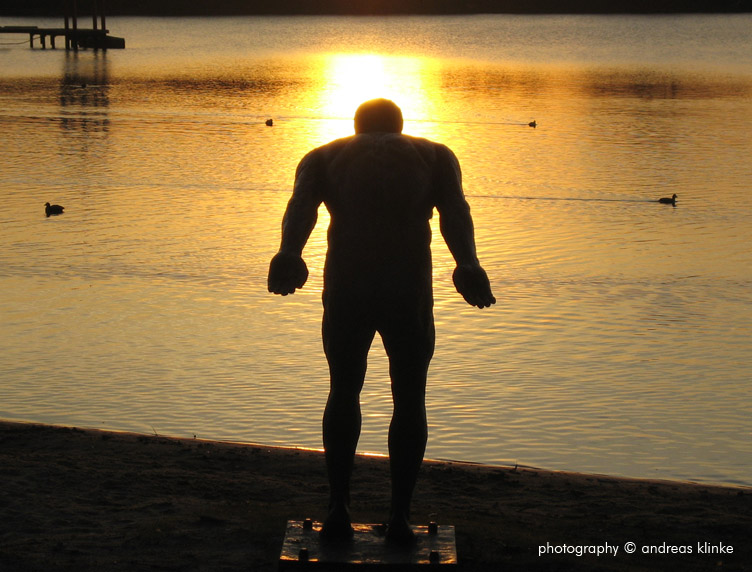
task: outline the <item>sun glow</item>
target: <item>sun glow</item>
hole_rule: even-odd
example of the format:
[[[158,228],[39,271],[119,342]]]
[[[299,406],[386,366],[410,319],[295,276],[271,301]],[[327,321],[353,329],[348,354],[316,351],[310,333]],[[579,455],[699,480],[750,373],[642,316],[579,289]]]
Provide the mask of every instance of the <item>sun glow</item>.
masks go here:
[[[426,58],[369,54],[330,54],[323,57],[321,78],[323,84],[320,93],[320,107],[322,114],[327,120],[322,123],[321,135],[323,139],[332,139],[353,134],[352,119],[355,111],[360,104],[367,100],[381,97],[391,99],[401,107],[405,121],[405,132],[414,135],[430,137],[430,122],[436,104],[432,97],[439,92],[438,86],[432,85],[438,75],[434,73],[435,64]]]

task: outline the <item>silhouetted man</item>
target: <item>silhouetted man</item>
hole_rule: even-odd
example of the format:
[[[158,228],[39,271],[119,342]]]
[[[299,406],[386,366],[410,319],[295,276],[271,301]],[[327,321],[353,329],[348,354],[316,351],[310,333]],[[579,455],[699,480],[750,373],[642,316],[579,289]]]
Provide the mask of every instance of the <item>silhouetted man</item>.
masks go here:
[[[309,152],[298,165],[293,193],[283,218],[281,248],[271,262],[268,281],[269,292],[288,295],[305,284],[309,272],[301,256],[305,244],[316,223],[318,206],[323,202],[331,215],[324,278],[322,335],[330,372],[330,391],[323,419],[323,436],[331,493],[329,511],[322,530],[325,537],[340,538],[353,535],[349,512],[350,477],[361,426],[359,397],[366,371],[367,355],[376,331],[380,333],[389,361],[394,409],[388,437],[392,485],[391,512],[386,533],[389,539],[404,541],[414,537],[409,522],[410,503],[427,441],[425,394],[427,371],[433,354],[435,337],[433,314],[430,220],[434,206],[439,211],[441,232],[457,264],[453,277],[455,286],[469,304],[482,308],[495,303],[488,278],[477,260],[472,219],[462,191],[460,168],[455,155],[444,145],[401,134],[403,121],[400,109],[391,101],[379,99],[362,103],[355,115],[355,135],[337,140]]]

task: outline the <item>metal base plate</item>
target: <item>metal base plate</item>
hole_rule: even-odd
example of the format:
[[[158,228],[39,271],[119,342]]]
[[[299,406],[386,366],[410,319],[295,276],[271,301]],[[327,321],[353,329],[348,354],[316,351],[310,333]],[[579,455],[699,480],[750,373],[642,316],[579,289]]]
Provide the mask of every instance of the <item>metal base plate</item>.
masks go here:
[[[417,539],[407,547],[386,541],[383,525],[363,524],[353,524],[354,534],[352,540],[335,542],[327,541],[320,538],[321,522],[289,520],[287,524],[286,532],[279,563],[279,570],[304,569],[334,570],[353,567],[373,569],[418,568],[425,566],[457,567],[457,558],[454,526],[446,525],[412,526]]]

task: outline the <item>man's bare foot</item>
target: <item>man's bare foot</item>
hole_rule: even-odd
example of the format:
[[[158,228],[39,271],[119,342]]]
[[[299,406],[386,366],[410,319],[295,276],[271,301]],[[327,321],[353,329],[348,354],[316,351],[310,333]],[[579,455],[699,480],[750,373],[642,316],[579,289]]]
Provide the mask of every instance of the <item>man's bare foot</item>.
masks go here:
[[[405,545],[412,544],[416,538],[407,518],[404,516],[392,516],[387,526],[386,539],[390,542]]]
[[[348,507],[345,505],[336,505],[330,511],[322,526],[321,533],[321,537],[326,540],[333,541],[343,541],[351,539],[354,534],[352,526]]]

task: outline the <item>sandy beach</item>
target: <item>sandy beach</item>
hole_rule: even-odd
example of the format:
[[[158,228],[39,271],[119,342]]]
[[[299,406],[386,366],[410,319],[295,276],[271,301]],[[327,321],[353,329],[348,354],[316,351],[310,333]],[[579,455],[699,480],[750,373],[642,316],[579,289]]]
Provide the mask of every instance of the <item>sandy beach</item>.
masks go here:
[[[175,571],[277,570],[287,519],[323,518],[328,491],[321,452],[11,422],[0,422],[0,571]],[[422,470],[414,503],[414,525],[433,521],[455,525],[460,570],[752,570],[752,489],[662,481],[637,480],[520,468],[489,467],[465,463],[427,461]],[[353,515],[357,522],[382,523],[388,508],[389,480],[387,459],[359,456],[354,475]]]

